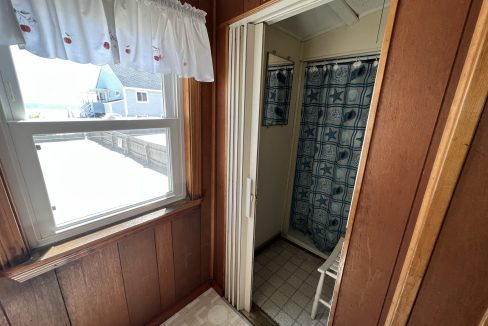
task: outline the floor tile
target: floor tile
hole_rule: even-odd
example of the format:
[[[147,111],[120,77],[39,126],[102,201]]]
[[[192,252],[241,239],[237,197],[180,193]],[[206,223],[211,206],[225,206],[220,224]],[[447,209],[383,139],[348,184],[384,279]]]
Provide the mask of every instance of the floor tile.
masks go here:
[[[273,276],[274,274],[273,272],[266,267],[263,267],[258,273],[259,276],[266,280]]]
[[[312,325],[325,325],[328,315],[328,311],[323,305],[319,305],[318,312],[316,320],[311,320],[310,315],[313,300],[320,275],[317,271],[317,267],[323,263],[323,259],[317,257],[281,239],[272,244],[255,257],[256,267],[254,271],[255,278],[253,284],[253,301],[270,317],[282,326],[287,325],[307,326]],[[334,280],[326,278],[324,285],[322,298],[326,298],[332,296]]]
[[[316,320],[312,320],[309,312],[305,311],[302,311],[302,312],[298,318],[297,317],[297,322],[302,326],[310,326],[318,324]]]
[[[281,268],[276,262],[272,261],[270,262],[265,266],[272,272],[275,273]]]
[[[280,255],[274,259],[274,262],[278,264],[281,268],[282,267],[286,264],[288,259],[281,255]]]
[[[265,294],[258,290],[253,293],[253,300],[258,306],[262,306],[268,298],[268,297],[264,295]]]
[[[284,284],[278,288],[279,291],[289,298],[293,296],[297,291],[298,290],[289,284],[287,283]]]
[[[273,318],[280,312],[280,309],[272,300],[268,299],[261,307],[268,315],[269,316]]]
[[[281,326],[291,326],[294,324],[294,320],[283,311],[280,311],[277,316],[274,318],[277,323]]]
[[[263,279],[259,274],[255,274],[257,275],[254,275],[253,280],[253,286],[254,286],[258,288],[263,285],[264,281],[265,283],[265,279]]]
[[[319,284],[318,283],[320,277],[320,273],[318,272],[317,272],[309,275],[305,282],[311,286],[315,287]]]
[[[295,319],[298,317],[301,312],[302,312],[303,308],[297,305],[297,304],[290,300],[290,301],[287,302],[283,308],[283,311],[292,318]]]
[[[277,273],[277,275],[286,280],[287,279],[292,275],[292,273],[284,268],[281,268]]]
[[[295,275],[291,275],[287,280],[287,283],[294,287],[294,288],[298,288],[302,286],[303,281],[296,276]]]
[[[292,274],[294,275],[302,281],[304,281],[309,277],[310,273],[309,271],[306,271],[300,268]]]
[[[276,291],[270,298],[272,301],[280,307],[282,308],[288,300],[288,299],[285,295],[278,291]]]
[[[291,273],[295,272],[298,268],[298,266],[294,264],[287,262],[287,263],[284,267],[284,269],[290,272]]]
[[[276,290],[276,287],[275,287],[271,284],[269,282],[265,282],[261,287],[260,290],[265,296],[270,297],[273,295]]]
[[[278,275],[274,275],[268,279],[268,282],[277,288],[281,287],[286,281]]]
[[[307,304],[314,298],[312,296],[312,298],[303,294],[302,292],[298,291],[294,293],[294,294],[291,298],[293,302],[294,302],[298,305],[303,308],[306,308]]]
[[[302,283],[298,289],[301,292],[307,296],[312,297],[313,297],[316,291],[316,287],[313,287],[306,283]]]

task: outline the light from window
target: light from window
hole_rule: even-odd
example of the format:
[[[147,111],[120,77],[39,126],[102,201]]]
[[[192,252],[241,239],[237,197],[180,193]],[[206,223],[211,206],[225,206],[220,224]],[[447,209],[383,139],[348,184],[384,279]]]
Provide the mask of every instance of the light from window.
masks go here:
[[[1,97],[0,141],[15,149],[1,154],[2,164],[7,167],[7,177],[12,185],[14,198],[19,208],[21,220],[30,243],[34,247],[49,244],[101,226],[140,214],[185,197],[184,166],[182,162],[182,126],[179,116],[179,80],[175,77],[141,72],[115,65],[98,66],[38,57],[16,47],[0,47],[0,70],[2,87],[11,90],[11,96]]]
[[[78,133],[34,135],[34,141],[52,209],[56,226],[60,227],[113,210],[163,198],[172,191],[169,176],[169,152],[166,142],[168,129],[156,129],[104,131]]]

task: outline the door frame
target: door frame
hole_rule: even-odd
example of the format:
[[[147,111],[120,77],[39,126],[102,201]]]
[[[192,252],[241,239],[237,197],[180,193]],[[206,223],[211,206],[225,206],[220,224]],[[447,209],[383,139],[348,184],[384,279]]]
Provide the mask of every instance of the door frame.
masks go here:
[[[228,125],[226,139],[228,153],[225,221],[226,229],[225,282],[225,297],[240,310],[250,311],[252,302],[252,273],[254,261],[254,231],[257,158],[259,139],[258,135],[261,107],[261,90],[256,88],[262,78],[262,68],[264,60],[263,39],[261,32],[247,27],[266,23],[271,24],[327,3],[333,0],[282,0],[263,5],[261,10],[252,12],[229,24],[228,39],[227,106],[226,111]],[[334,301],[331,311],[332,315],[335,308],[335,303],[342,281],[342,272],[348,249],[366,164],[373,131],[376,112],[387,60],[398,0],[391,0],[386,28],[381,49],[381,57],[372,98],[368,122],[365,132],[363,150],[359,164],[356,182],[343,249],[337,281],[334,290]],[[246,78],[253,81],[254,91],[251,91],[252,87],[245,87]],[[241,165],[236,164],[236,158],[248,160]],[[240,30],[239,36],[236,38],[235,30]],[[236,39],[241,43],[235,48]],[[241,38],[245,39],[246,43],[241,42]]]
[[[488,94],[488,0],[484,0],[478,18],[447,120],[437,152],[433,166],[407,253],[388,313],[385,325],[403,325],[407,323],[431,257],[439,234],[460,176],[478,125]]]

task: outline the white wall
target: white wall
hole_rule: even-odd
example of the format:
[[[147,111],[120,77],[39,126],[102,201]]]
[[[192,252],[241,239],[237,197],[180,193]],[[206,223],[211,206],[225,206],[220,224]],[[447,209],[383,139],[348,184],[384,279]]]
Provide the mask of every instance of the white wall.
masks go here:
[[[282,225],[284,218],[284,204],[286,199],[287,177],[291,162],[293,158],[290,151],[293,133],[293,124],[296,113],[296,102],[300,70],[300,42],[287,34],[270,26],[266,26],[265,35],[265,53],[274,52],[277,56],[288,58],[295,63],[295,69],[289,115],[288,125],[282,126],[260,127],[259,146],[256,213],[255,247],[258,247],[274,236],[281,233]]]

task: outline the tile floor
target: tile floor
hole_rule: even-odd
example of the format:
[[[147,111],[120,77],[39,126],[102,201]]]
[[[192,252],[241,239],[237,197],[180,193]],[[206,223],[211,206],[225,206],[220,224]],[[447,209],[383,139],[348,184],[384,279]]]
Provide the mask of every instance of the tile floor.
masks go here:
[[[201,295],[161,325],[168,326],[187,326],[202,325],[207,326],[214,325],[237,326],[250,326],[251,324],[212,289],[210,289]]]
[[[253,288],[253,300],[258,306],[281,326],[297,325],[301,326],[318,325],[326,325],[329,311],[325,306],[319,304],[318,314],[315,320],[311,319],[310,314],[319,276],[317,268],[325,261],[279,238],[255,257]],[[326,276],[323,291],[322,298],[329,300],[332,295],[334,280]]]

